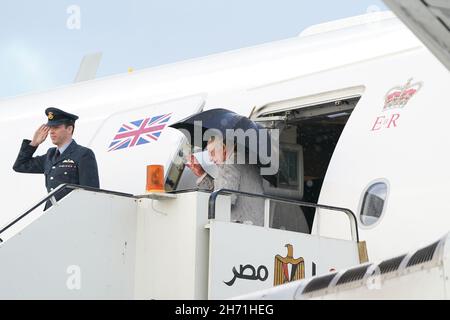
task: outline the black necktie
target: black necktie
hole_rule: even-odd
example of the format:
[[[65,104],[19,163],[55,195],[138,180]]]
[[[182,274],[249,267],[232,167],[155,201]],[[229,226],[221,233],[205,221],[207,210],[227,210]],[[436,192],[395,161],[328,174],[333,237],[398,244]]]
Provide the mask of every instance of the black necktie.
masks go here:
[[[58,148],[55,154],[55,159],[58,159],[60,155],[60,150],[59,152]]]

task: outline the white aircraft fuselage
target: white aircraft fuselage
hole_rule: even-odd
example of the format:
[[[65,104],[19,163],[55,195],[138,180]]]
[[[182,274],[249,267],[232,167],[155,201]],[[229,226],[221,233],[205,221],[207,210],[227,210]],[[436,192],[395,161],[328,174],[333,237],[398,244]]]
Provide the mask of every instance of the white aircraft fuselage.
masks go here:
[[[0,212],[0,224],[5,225],[46,195],[43,175],[21,174],[11,170],[23,138],[30,139],[40,124],[47,122],[43,111],[48,107],[57,107],[78,115],[74,138],[79,144],[92,148],[97,157],[101,188],[136,194],[145,192],[145,164],[168,163],[176,150],[177,143],[171,146],[168,132],[175,129],[166,128],[158,141],[125,150],[109,151],[108,147],[117,131],[119,122],[136,120],[140,109],[148,110],[150,116],[166,113],[172,113],[172,123],[201,109],[225,108],[246,116],[259,118],[292,108],[292,101],[298,101],[298,109],[353,97],[360,97],[344,128],[330,159],[317,203],[351,209],[359,219],[365,192],[370,185],[379,180],[387,184],[388,190],[382,215],[375,224],[368,226],[359,223],[360,239],[366,241],[370,261],[379,260],[412,250],[436,240],[450,230],[450,204],[447,198],[450,188],[450,163],[447,96],[450,82],[450,73],[398,19],[388,14],[381,13],[318,26],[307,30],[295,38],[153,68],[65,86],[44,92],[25,95],[0,101],[0,123],[3,133],[0,140],[4,152],[0,164],[3,206]],[[325,214],[315,218],[313,232],[330,237],[349,238],[348,223],[340,217],[333,218]],[[387,102],[388,93],[403,92],[412,88],[401,105]],[[52,144],[47,140],[35,154],[43,154]]]

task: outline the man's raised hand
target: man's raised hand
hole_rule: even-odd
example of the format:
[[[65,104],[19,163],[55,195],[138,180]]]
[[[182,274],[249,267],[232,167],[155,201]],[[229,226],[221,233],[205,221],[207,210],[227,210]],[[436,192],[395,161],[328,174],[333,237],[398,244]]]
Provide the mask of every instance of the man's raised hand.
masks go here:
[[[205,171],[204,170],[193,154],[191,154],[190,157],[190,162],[188,162],[187,161],[186,166],[191,169],[194,174],[199,177],[204,174]]]
[[[47,125],[43,124],[38,128],[34,134],[33,138],[30,144],[31,146],[36,147],[42,143],[44,142],[48,135],[49,129],[50,129]]]

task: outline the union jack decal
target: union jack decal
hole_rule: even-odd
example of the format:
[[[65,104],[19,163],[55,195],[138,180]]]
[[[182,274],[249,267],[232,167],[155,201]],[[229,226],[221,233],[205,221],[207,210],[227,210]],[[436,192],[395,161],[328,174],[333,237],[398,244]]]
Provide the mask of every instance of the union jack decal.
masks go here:
[[[147,118],[125,123],[120,127],[109,147],[108,151],[112,151],[126,148],[130,148],[139,145],[149,143],[153,141],[157,141],[171,116],[171,113]]]

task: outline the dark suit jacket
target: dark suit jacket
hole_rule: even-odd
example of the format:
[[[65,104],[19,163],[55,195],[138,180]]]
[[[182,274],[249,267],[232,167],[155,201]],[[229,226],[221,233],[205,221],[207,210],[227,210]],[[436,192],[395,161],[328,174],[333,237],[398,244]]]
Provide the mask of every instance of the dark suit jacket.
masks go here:
[[[55,156],[57,149],[56,147],[50,148],[45,155],[32,157],[37,148],[29,145],[31,141],[24,139],[17,158],[14,164],[13,168],[16,172],[29,173],[40,173],[45,175],[45,183],[48,193],[61,184],[68,183],[99,188],[99,181],[97,164],[94,153],[91,149],[78,145],[74,140],[61,155],[57,159]],[[71,191],[66,190],[55,197],[58,200]],[[45,210],[50,206],[50,202],[47,202]]]

